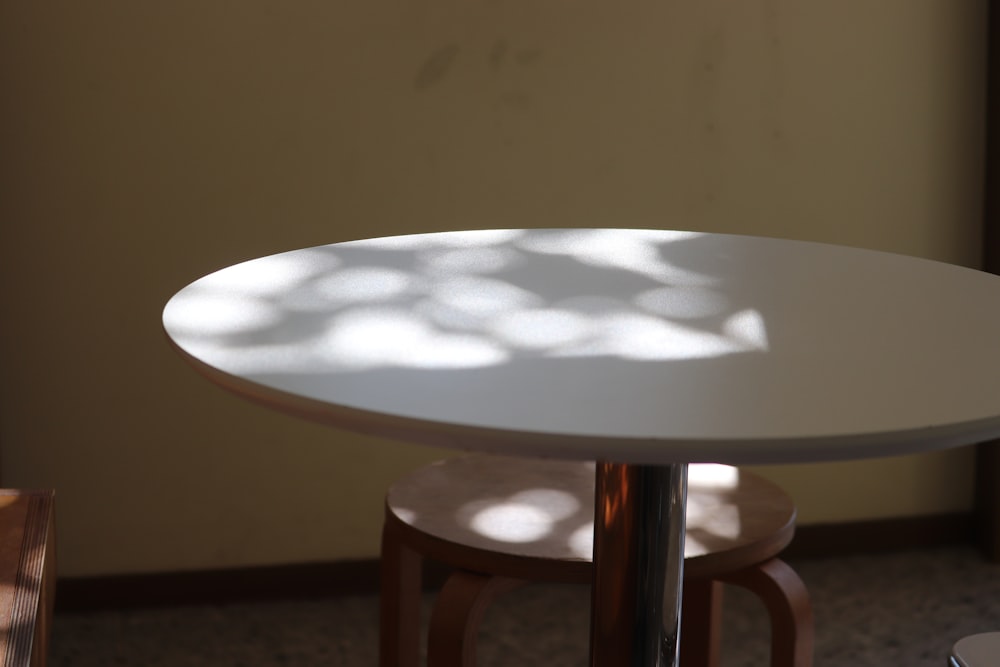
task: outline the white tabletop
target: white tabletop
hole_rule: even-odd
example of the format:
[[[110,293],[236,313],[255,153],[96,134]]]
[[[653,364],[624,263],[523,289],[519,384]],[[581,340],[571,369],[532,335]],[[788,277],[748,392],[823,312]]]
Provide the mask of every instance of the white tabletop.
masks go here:
[[[704,462],[759,463],[831,460],[898,454],[965,444],[1000,436],[1000,277],[943,263],[866,250],[755,237],[644,230],[566,229],[477,231],[405,236],[328,245],[252,260],[206,276],[178,292],[164,308],[164,326],[173,343],[207,376],[236,392],[275,407],[341,427],[441,446],[521,455],[641,463]]]

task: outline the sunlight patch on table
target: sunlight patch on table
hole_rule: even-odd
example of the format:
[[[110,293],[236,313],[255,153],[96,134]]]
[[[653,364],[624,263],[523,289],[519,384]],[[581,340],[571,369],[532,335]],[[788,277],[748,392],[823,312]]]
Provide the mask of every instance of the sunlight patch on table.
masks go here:
[[[671,243],[698,238],[698,233],[649,230],[576,229],[572,230],[495,230],[417,235],[351,242],[246,262],[205,277],[172,299],[165,311],[164,323],[184,346],[195,346],[228,372],[315,374],[383,368],[447,369],[480,368],[520,360],[614,357],[646,362],[700,359],[769,350],[764,315],[749,306],[737,310],[722,286],[710,276],[673,265],[668,259],[684,255],[664,250]],[[531,290],[517,284],[523,274],[537,272],[547,261],[538,255],[561,255],[573,261],[556,275]],[[607,275],[582,282],[573,262],[609,269]]]
[[[295,257],[284,254],[279,254],[244,262],[210,274],[200,279],[197,284],[204,290],[228,293],[239,293],[263,297],[282,295],[316,275],[320,273],[328,273],[339,265],[340,261],[317,248],[297,253]]]
[[[253,297],[209,292],[200,288],[196,290],[189,290],[173,298],[163,312],[164,323],[172,332],[187,337],[200,338],[226,336],[266,329],[280,322],[283,317],[282,310],[269,301]]]
[[[460,334],[443,333],[434,328],[424,319],[404,310],[382,309],[362,309],[348,312],[335,319],[327,332],[322,337],[321,352],[324,359],[342,367],[365,368],[387,366],[423,368],[468,368],[500,364],[508,358],[508,353],[500,346],[483,337]]]

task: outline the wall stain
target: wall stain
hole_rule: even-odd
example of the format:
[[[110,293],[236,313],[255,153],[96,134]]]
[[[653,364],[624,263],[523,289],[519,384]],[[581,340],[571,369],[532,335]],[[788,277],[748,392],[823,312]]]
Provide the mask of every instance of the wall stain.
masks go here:
[[[498,72],[511,57],[516,64],[525,67],[537,64],[541,59],[544,53],[543,49],[539,48],[522,48],[518,49],[512,53],[510,45],[506,39],[500,38],[495,41],[490,50],[488,57],[488,61],[491,71]]]
[[[451,69],[460,51],[458,44],[448,44],[432,52],[424,61],[418,70],[414,82],[414,88],[419,91],[428,89],[444,80]]]
[[[780,3],[776,0],[761,0],[762,25],[766,56],[761,99],[764,132],[768,133],[772,146],[777,149],[786,149],[784,108],[786,95],[785,86],[785,59],[781,31]]]

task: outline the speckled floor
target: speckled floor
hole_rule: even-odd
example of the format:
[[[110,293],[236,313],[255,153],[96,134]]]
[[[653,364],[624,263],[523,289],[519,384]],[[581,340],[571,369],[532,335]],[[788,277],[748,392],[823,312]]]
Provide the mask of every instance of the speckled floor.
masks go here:
[[[374,667],[377,663],[377,600],[368,596],[324,601],[256,604],[58,615],[54,624],[50,667],[171,666],[255,667],[304,666]],[[970,548],[947,548],[887,555],[793,562],[810,590],[817,622],[816,667],[942,667],[952,643],[964,635],[1000,629],[1000,566],[987,564]],[[581,667],[587,663],[588,591],[582,587],[535,585],[508,594],[489,610],[480,644],[480,667]],[[768,664],[767,623],[761,603],[741,590],[727,590],[723,647],[723,667],[761,666]]]

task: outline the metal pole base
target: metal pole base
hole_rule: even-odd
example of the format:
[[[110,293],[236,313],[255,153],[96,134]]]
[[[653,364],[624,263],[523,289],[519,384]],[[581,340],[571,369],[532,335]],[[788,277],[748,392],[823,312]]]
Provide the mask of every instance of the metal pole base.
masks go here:
[[[598,462],[595,491],[595,522],[591,627],[591,667],[677,667],[679,660],[679,638],[683,567],[687,464],[656,466],[617,464]]]

